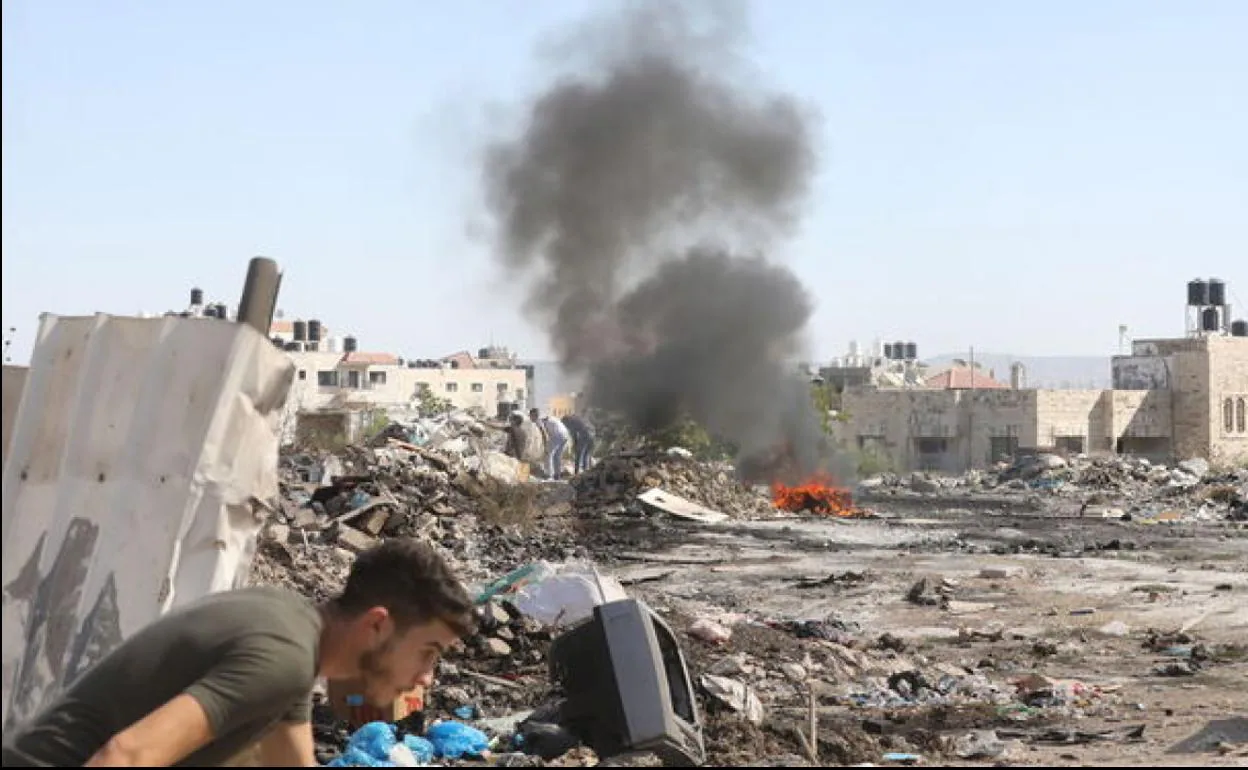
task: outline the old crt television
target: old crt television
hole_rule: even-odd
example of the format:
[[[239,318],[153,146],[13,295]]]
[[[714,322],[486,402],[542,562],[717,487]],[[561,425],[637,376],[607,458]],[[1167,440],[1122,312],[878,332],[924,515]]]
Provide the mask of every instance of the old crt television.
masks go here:
[[[552,645],[550,660],[552,677],[564,691],[561,723],[604,758],[630,752],[653,751],[668,765],[700,765],[706,760],[701,725],[691,680],[674,632],[656,613],[639,600],[627,599],[596,606],[593,617],[557,638]]]

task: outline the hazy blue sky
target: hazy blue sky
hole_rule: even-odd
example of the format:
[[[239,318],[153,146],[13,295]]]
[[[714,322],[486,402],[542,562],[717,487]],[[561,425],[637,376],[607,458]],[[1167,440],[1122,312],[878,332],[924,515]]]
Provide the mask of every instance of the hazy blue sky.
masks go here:
[[[272,255],[286,270],[280,308],[360,335],[362,347],[430,357],[493,340],[535,357],[547,353],[542,335],[518,313],[519,298],[499,284],[484,246],[465,235],[477,181],[473,154],[485,129],[515,118],[515,106],[543,82],[534,47],[539,37],[599,4],[580,0],[468,0],[446,4],[413,0],[142,1],[5,0],[3,32],[3,322],[18,327],[15,359],[24,360],[40,311],[133,313],[182,307],[192,283],[233,304],[251,255]],[[1182,333],[1184,283],[1193,276],[1226,278],[1241,308],[1248,300],[1248,3],[1241,0],[857,0],[773,0],[753,4],[754,61],[771,81],[819,109],[821,170],[808,222],[784,255],[818,299],[811,332],[815,354],[839,355],[849,339],[913,339],[928,353],[976,347],[1025,354],[1109,354],[1121,322],[1141,336]]]

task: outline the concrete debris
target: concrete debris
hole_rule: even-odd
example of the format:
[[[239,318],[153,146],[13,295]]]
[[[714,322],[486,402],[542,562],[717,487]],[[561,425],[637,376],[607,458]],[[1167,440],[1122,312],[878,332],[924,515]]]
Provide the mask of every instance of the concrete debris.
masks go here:
[[[762,724],[764,717],[764,706],[752,688],[739,680],[710,674],[702,676],[701,683],[710,696],[754,724]]]
[[[902,504],[911,496],[924,500],[936,496],[955,503],[981,507],[1028,508],[1060,515],[1076,515],[1160,523],[1185,521],[1248,520],[1248,468],[1213,469],[1208,461],[1200,458],[1185,460],[1172,467],[1155,464],[1146,459],[1127,456],[1098,456],[1078,455],[1068,458],[1054,454],[1038,454],[999,464],[986,471],[976,470],[953,476],[917,472],[904,476],[884,474],[859,481],[857,497],[864,502]]]
[[[687,456],[656,450],[638,450],[608,457],[572,482],[577,491],[577,509],[587,515],[595,516],[616,515],[644,516],[645,508],[636,502],[637,496],[651,489],[660,488],[672,495],[685,499],[713,511],[725,513],[734,518],[754,518],[775,516],[769,489],[746,486],[739,481],[731,464],[703,462]]]
[[[1146,688],[1195,686],[1213,669],[1248,665],[1241,647],[1196,637],[1190,611],[1167,632],[1127,616],[1122,603],[1157,613],[1192,596],[1191,575],[1181,591],[1164,585],[1165,573],[1114,587],[1091,566],[1078,567],[1096,589],[1041,603],[1026,597],[1053,577],[1051,557],[1081,557],[1085,564],[1144,556],[1159,560],[1156,543],[1174,531],[1147,524],[1186,521],[1194,530],[1238,527],[1225,519],[1243,503],[1244,473],[1187,465],[1165,468],[1132,459],[1048,458],[964,477],[878,476],[862,488],[888,509],[881,519],[844,522],[781,516],[769,490],[741,484],[730,464],[703,462],[679,452],[642,450],[609,455],[567,483],[527,478],[522,463],[501,455],[489,424],[459,419],[431,430],[391,429],[382,440],[333,452],[292,452],[282,458],[283,503],[261,538],[252,576],[323,600],[339,588],[355,553],[388,536],[416,536],[438,545],[479,597],[479,631],[445,656],[422,711],[398,727],[416,735],[433,720],[461,720],[491,738],[490,764],[517,767],[657,764],[654,756],[599,758],[561,720],[562,691],[551,676],[551,643],[605,600],[635,591],[678,630],[702,717],[708,765],[842,764],[1000,762],[1050,746],[1085,748],[1128,741],[1127,735],[1086,729],[1095,721],[1167,713],[1176,691],[1123,693],[1124,668]],[[727,516],[722,524],[683,523],[644,501],[647,493],[676,497]],[[315,728],[321,759],[339,754],[353,730],[318,705]],[[975,498],[1041,502],[1014,519],[975,516]],[[1204,595],[1230,601],[1248,586],[1235,570],[1208,574]],[[925,500],[922,521],[897,515],[910,498]],[[1116,676],[1097,676],[1088,660],[1114,662]],[[899,564],[862,556],[896,547]],[[942,516],[961,522],[956,532],[936,535]],[[1039,758],[1046,763],[1078,763],[1055,752]],[[1122,519],[1106,519],[1096,510],[1122,509]],[[724,580],[736,572],[738,588],[726,590]],[[940,565],[921,554],[947,553]],[[1019,603],[1024,614],[1002,615]]]

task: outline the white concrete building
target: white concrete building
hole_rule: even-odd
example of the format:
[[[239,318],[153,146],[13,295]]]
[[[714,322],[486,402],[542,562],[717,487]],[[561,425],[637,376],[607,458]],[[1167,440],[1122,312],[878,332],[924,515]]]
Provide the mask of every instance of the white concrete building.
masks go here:
[[[423,385],[435,396],[446,399],[455,408],[472,408],[491,416],[499,414],[500,404],[526,406],[532,390],[532,371],[503,350],[483,349],[484,356],[473,356],[466,352],[434,360],[405,360],[392,354],[360,351],[339,352],[298,350],[287,351],[298,368],[287,406],[288,415],[328,408],[373,407],[394,410],[413,409],[419,402]]]

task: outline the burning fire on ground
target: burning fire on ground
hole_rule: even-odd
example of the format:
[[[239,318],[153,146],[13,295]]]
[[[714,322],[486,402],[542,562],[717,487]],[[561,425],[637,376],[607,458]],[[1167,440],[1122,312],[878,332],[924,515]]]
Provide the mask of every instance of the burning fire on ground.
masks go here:
[[[825,474],[817,474],[798,486],[788,486],[779,482],[772,482],[772,497],[777,508],[791,512],[802,512],[806,511],[817,514],[850,518],[867,517],[867,513],[854,505],[850,490],[836,485],[831,477]]]

